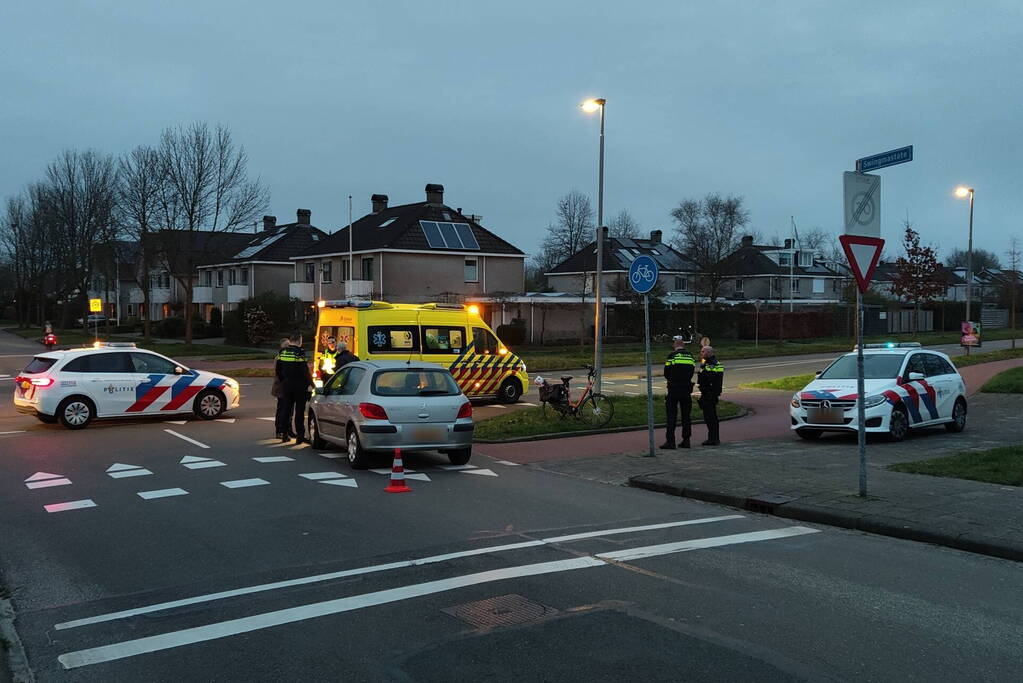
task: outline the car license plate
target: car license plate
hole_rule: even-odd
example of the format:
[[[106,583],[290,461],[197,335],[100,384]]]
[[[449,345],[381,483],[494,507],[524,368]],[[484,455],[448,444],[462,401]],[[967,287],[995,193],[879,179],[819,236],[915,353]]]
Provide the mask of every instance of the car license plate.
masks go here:
[[[816,408],[807,410],[807,422],[814,424],[843,424],[843,410],[840,408]]]
[[[421,442],[435,442],[443,440],[444,436],[444,428],[436,426],[415,426],[410,429],[410,435],[413,440]]]

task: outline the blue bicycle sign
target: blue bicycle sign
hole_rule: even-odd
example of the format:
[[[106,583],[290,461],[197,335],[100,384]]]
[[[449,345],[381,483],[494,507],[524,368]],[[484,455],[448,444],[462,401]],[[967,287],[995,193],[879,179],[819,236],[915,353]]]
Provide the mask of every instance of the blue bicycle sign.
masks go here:
[[[631,264],[629,272],[629,282],[633,290],[641,294],[645,294],[651,291],[657,283],[659,275],[658,265],[654,259],[646,255],[640,255]]]

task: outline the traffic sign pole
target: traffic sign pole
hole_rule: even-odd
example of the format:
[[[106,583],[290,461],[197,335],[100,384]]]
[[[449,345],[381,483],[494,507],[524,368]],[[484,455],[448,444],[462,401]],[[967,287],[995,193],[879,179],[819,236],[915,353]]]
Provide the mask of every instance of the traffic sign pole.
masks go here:
[[[864,315],[863,293],[857,288],[857,301],[858,319],[856,339],[857,347],[857,430],[859,465],[859,496],[863,497],[867,495],[866,439],[865,424],[865,379],[863,345]]]
[[[648,443],[648,457],[654,457],[655,453],[654,419],[653,412],[652,379],[652,369],[650,339],[649,294],[643,294],[644,306],[645,354],[647,397]]]

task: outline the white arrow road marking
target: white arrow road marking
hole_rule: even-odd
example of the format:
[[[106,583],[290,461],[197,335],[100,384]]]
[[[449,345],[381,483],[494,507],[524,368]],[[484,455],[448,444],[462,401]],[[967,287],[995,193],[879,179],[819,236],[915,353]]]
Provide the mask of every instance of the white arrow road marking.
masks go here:
[[[58,486],[68,485],[72,484],[71,480],[61,477],[60,478],[37,481],[30,481],[25,484],[28,489],[48,488]]]
[[[182,464],[197,462],[209,461],[213,459],[210,458],[193,456],[188,455],[183,457],[179,462]]]
[[[252,478],[250,479],[236,480],[220,482],[221,485],[231,489],[264,485],[269,485],[270,482],[259,478]]]
[[[369,471],[382,475],[391,475],[394,469],[390,468],[376,468],[374,469],[370,469]],[[410,473],[415,473],[416,470],[408,468],[403,467],[403,471],[406,475]]]
[[[498,474],[489,469],[474,469],[472,470],[464,470],[460,473],[469,474],[487,476],[495,477],[499,476]]]
[[[25,433],[26,430],[13,430],[11,431],[0,431],[0,435],[11,435],[16,434]]]
[[[298,476],[311,480],[333,479],[338,478],[347,478],[347,476],[336,472],[317,472],[313,473],[303,473]]]
[[[60,503],[45,505],[44,508],[48,513],[60,512],[70,510],[81,509],[85,508],[96,507],[96,504],[90,499],[82,499],[84,500],[71,501]]]
[[[261,417],[257,418],[257,419],[265,421],[276,421],[276,417]]]
[[[141,476],[154,474],[149,470],[139,466],[117,463],[114,464],[105,471],[112,478],[119,478]]]
[[[451,471],[455,471],[476,469],[477,466],[465,464],[466,465],[439,465],[440,469]]]
[[[325,458],[330,459],[339,459],[345,456],[342,454],[323,453],[319,453],[318,455]]]
[[[198,441],[190,438],[172,430],[168,429],[162,430],[176,437],[200,447],[205,449],[209,449],[209,446]]]
[[[496,463],[508,466],[519,466],[522,464],[509,461],[503,460],[495,460]]]
[[[45,479],[53,479],[62,477],[63,475],[49,473],[43,472],[38,472],[24,480],[27,482],[37,481]]]
[[[617,562],[632,558],[636,559],[697,549],[783,538],[819,532],[806,527],[789,527],[781,529],[701,539],[679,543],[672,543],[556,561],[517,566],[469,574],[294,607],[92,648],[59,655],[58,660],[66,669],[70,669],[213,640],[306,620],[494,582],[601,566],[613,566]]]
[[[431,480],[428,475],[420,473],[406,473],[405,476],[406,479],[423,481],[430,482]]]
[[[214,420],[216,422],[233,424],[236,420],[236,418],[221,418]]]
[[[353,479],[345,479],[341,479],[321,480],[317,483],[344,486],[348,487],[357,488],[358,486],[357,482]]]
[[[263,463],[286,462],[293,462],[295,459],[287,456],[265,456],[261,457],[254,457],[253,460]]]
[[[137,492],[137,495],[145,500],[157,499],[161,498],[174,496],[187,495],[188,492],[180,488],[170,488],[168,489],[154,490]]]
[[[174,421],[166,421],[166,423],[180,425],[186,425],[188,421],[182,420],[176,420]]]
[[[206,461],[186,464],[184,466],[189,469],[201,469],[224,466],[226,465],[223,462],[214,460],[210,460]]]
[[[489,546],[451,553],[339,571],[235,589],[136,608],[56,624],[55,629],[62,630],[122,619],[164,610],[272,590],[315,583],[353,576],[444,562],[465,557],[503,552],[542,545],[569,542],[583,539],[664,529],[742,519],[744,515],[734,514],[705,518],[691,519],[646,525],[590,531],[496,546]]]

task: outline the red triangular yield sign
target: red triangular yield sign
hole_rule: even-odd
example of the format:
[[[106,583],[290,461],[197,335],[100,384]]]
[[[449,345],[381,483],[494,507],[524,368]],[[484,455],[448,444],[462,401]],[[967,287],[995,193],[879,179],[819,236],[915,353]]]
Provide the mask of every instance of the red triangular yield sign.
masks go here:
[[[866,292],[868,288],[885,242],[882,238],[843,234],[838,237],[847,257],[852,272],[862,293]]]

